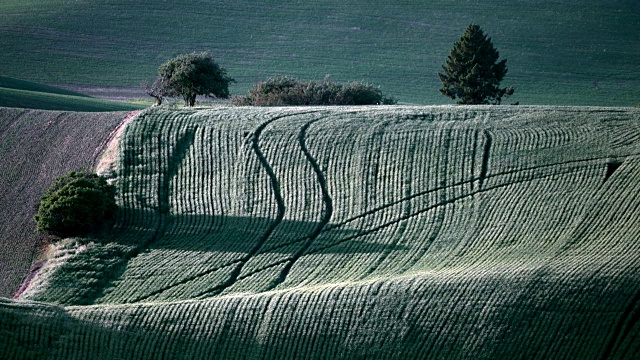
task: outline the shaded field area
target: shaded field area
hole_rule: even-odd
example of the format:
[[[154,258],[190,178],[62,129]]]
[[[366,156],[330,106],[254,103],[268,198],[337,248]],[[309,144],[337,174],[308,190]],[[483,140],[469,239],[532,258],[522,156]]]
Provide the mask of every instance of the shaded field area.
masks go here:
[[[20,283],[26,276],[37,247],[43,241],[35,232],[35,224],[32,219],[36,212],[40,197],[56,176],[62,175],[71,170],[92,168],[96,151],[127,113],[79,113],[0,108],[0,210],[0,281],[0,296],[11,297],[18,289]]]
[[[577,358],[634,359],[640,354],[640,243],[640,109],[607,108],[462,106],[458,107],[380,107],[226,108],[171,111],[159,109],[145,110],[127,124],[120,141],[114,178],[122,211],[113,232],[86,244],[69,239],[51,248],[52,256],[17,301],[0,301],[0,346],[6,358],[95,358],[105,354],[122,358],[250,358],[453,358]]]
[[[152,80],[160,64],[177,54],[209,50],[238,82],[231,88],[232,94],[244,94],[255,81],[279,74],[296,76],[302,80],[319,80],[329,73],[336,82],[367,81],[382,86],[384,93],[396,97],[402,102],[418,104],[442,104],[451,102],[439,93],[440,82],[437,76],[454,42],[458,40],[469,23],[477,23],[489,34],[509,69],[503,85],[513,85],[518,90],[510,101],[526,104],[631,106],[639,103],[640,75],[636,61],[640,56],[640,3],[635,0],[602,1],[592,0],[578,1],[524,0],[507,2],[494,0],[399,2],[369,0],[308,2],[291,0],[277,2],[190,0],[144,3],[133,1],[4,0],[0,6],[0,44],[3,75],[49,84],[75,85],[89,87],[139,87],[141,81]]]

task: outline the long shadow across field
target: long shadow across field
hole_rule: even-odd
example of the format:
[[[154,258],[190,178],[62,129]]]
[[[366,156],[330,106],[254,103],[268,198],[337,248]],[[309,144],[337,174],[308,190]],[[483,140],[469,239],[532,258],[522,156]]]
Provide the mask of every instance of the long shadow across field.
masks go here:
[[[142,247],[141,251],[152,250],[180,250],[204,252],[243,252],[253,245],[261,235],[276,219],[257,217],[219,216],[199,214],[162,215],[165,225],[162,233],[157,235],[159,219],[153,211],[134,209],[124,209],[126,216],[119,228],[104,237],[105,241]],[[288,220],[281,221],[273,235],[258,252],[259,254],[270,253],[290,253],[290,247],[304,241],[318,226],[319,222]],[[369,253],[392,250],[404,250],[405,246],[355,240],[350,242],[359,246],[343,247],[328,247],[317,253]],[[359,234],[363,229],[350,229],[344,226],[337,228],[328,224],[327,229],[331,229],[330,236],[316,238],[316,247],[323,248],[338,239]]]
[[[168,259],[172,254],[181,253],[173,256],[187,256],[192,252],[212,259],[211,264],[195,272],[183,267],[192,265],[186,258],[180,257],[175,260],[176,276],[161,287],[149,288],[148,292],[125,302],[143,302],[178,286],[183,286],[225,268],[234,267],[250,262],[254,256],[266,256],[273,261],[234,278],[230,285],[225,283],[225,289],[242,279],[259,274],[263,271],[288,261],[296,254],[318,227],[319,222],[282,220],[271,235],[253,255],[249,256],[265,232],[272,226],[275,219],[259,217],[216,216],[200,214],[160,214],[156,211],[125,208],[121,212],[122,217],[113,230],[94,239],[98,244],[68,259],[49,284],[50,290],[42,294],[47,298],[36,299],[64,305],[81,305],[94,304],[121,280],[131,261],[142,256],[158,256]],[[362,233],[362,229],[342,227],[332,229],[314,239],[314,254],[339,254],[380,253],[409,250],[403,245],[372,242],[365,239],[350,240],[347,246],[331,246],[342,239],[349,238]],[[210,289],[202,293],[200,297],[210,297],[212,289],[217,290],[223,284],[212,284]]]

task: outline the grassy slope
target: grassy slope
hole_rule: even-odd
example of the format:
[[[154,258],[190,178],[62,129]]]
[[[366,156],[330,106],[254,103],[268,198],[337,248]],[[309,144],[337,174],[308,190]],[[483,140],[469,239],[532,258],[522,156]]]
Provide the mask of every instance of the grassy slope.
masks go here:
[[[640,283],[637,277],[640,266],[638,242],[640,209],[640,111],[602,108],[459,107],[413,108],[376,108],[223,109],[173,112],[153,109],[128,125],[121,144],[117,178],[123,215],[108,245],[78,245],[71,241],[58,246],[54,259],[43,269],[23,298],[51,303],[3,302],[0,306],[0,340],[8,358],[19,358],[30,350],[36,358],[88,358],[103,354],[125,358],[205,358],[215,353],[222,358],[420,358],[497,358],[506,357],[633,358],[640,353]]]
[[[95,99],[83,94],[59,88],[27,81],[0,76],[0,107],[28,108],[33,109],[49,110],[70,111],[96,112],[115,111],[137,110],[142,108],[142,106],[118,102]]]
[[[23,80],[15,79],[3,76],[0,76],[0,88],[4,88],[11,89],[31,91],[45,93],[65,95],[83,97],[89,97],[88,95],[82,94],[64,89],[56,87],[45,85]]]
[[[635,0],[600,1],[594,0],[579,1],[523,0],[506,2],[493,0],[400,2],[372,0],[310,2],[294,0],[276,2],[185,0],[168,4],[164,2],[142,3],[131,0],[114,1],[6,0],[0,6],[3,23],[0,27],[0,62],[6,75],[47,83],[138,87],[140,81],[152,78],[160,64],[178,53],[209,50],[238,82],[232,91],[243,94],[252,82],[276,74],[290,74],[305,79],[319,79],[330,73],[337,81],[366,80],[383,86],[383,90],[405,102],[428,104],[449,102],[438,91],[439,81],[436,75],[453,45],[469,22],[479,23],[492,37],[510,69],[504,83],[519,89],[513,99],[524,104],[595,105],[636,105],[640,96],[640,72],[637,66],[640,53],[640,4]]]
[[[0,231],[0,296],[11,297],[18,289],[29,268],[39,238],[34,231],[35,226],[32,221],[41,194],[56,176],[78,168],[90,168],[93,164],[95,150],[106,138],[126,113],[71,113],[18,109],[0,108],[0,179]]]

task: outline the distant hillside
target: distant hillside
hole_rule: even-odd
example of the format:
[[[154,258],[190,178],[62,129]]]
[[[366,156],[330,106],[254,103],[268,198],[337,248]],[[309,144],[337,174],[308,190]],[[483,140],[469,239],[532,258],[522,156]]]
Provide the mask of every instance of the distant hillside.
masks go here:
[[[26,108],[33,109],[49,110],[94,112],[138,110],[145,106],[137,105],[121,102],[109,101],[92,98],[86,95],[70,91],[63,89],[26,81],[0,76],[0,107]]]
[[[479,23],[492,38],[509,68],[504,84],[516,86],[517,93],[509,102],[533,104],[633,106],[640,102],[640,36],[640,2],[634,0],[600,1],[596,0],[572,1],[533,0],[510,1],[484,0],[453,1],[441,0],[430,1],[332,0],[322,2],[289,0],[275,2],[192,0],[165,2],[114,1],[6,0],[0,4],[2,20],[0,27],[0,61],[4,75],[51,84],[73,84],[89,88],[93,86],[138,87],[141,81],[154,78],[158,65],[177,54],[208,49],[238,82],[231,90],[236,94],[245,93],[253,82],[278,74],[294,75],[304,80],[320,79],[329,73],[335,81],[365,80],[380,85],[385,93],[396,96],[403,102],[422,104],[451,103],[437,91],[440,86],[437,75],[452,46],[470,22]]]
[[[206,110],[147,110],[129,123],[120,142],[114,178],[122,211],[115,231],[98,242],[83,244],[68,239],[51,249],[52,257],[20,298],[37,302],[0,302],[0,348],[6,358],[97,358],[106,354],[115,358],[254,358],[401,359],[434,358],[469,359],[521,358],[634,359],[640,355],[640,244],[640,110],[615,108],[521,107],[426,107],[222,108]]]
[[[0,108],[0,210],[0,279],[0,296],[10,297],[17,291],[21,281],[26,277],[37,245],[42,240],[35,232],[35,225],[32,220],[41,195],[55,177],[72,170],[92,168],[96,150],[108,137],[110,133],[124,117],[127,113],[72,113],[18,109]]]
[[[0,88],[31,91],[35,92],[55,94],[72,96],[83,97],[90,97],[86,95],[79,93],[56,87],[41,84],[23,80],[15,79],[3,76],[0,76]]]

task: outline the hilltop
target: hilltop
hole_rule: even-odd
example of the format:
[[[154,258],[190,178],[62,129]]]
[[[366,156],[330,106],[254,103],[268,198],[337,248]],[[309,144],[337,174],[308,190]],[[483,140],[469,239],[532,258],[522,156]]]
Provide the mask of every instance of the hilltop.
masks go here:
[[[296,0],[274,2],[185,0],[169,2],[110,1],[4,0],[0,6],[3,22],[0,28],[0,59],[3,75],[49,84],[62,84],[88,94],[96,93],[96,88],[115,87],[113,96],[123,92],[122,87],[139,88],[141,81],[153,79],[160,64],[177,54],[208,50],[238,83],[231,89],[234,94],[245,94],[252,83],[277,74],[292,75],[304,80],[319,80],[329,74],[338,82],[363,80],[382,86],[383,91],[405,103],[426,104],[450,103],[438,90],[440,85],[437,75],[453,44],[471,21],[478,24],[489,34],[509,69],[503,85],[514,85],[518,91],[510,101],[524,104],[632,106],[640,103],[640,71],[637,66],[640,52],[640,3],[635,0],[619,0],[614,2],[533,0],[505,1],[490,0],[407,2],[371,0],[309,2]]]
[[[640,353],[640,294],[638,241],[640,205],[640,109],[607,108],[458,106],[454,107],[375,107],[241,108],[146,110],[130,121],[122,133],[112,179],[119,190],[120,218],[112,233],[97,239],[70,239],[51,247],[52,256],[18,301],[0,301],[0,346],[6,358],[93,358],[103,354],[123,358],[264,358],[459,358],[548,357],[632,359]]]

